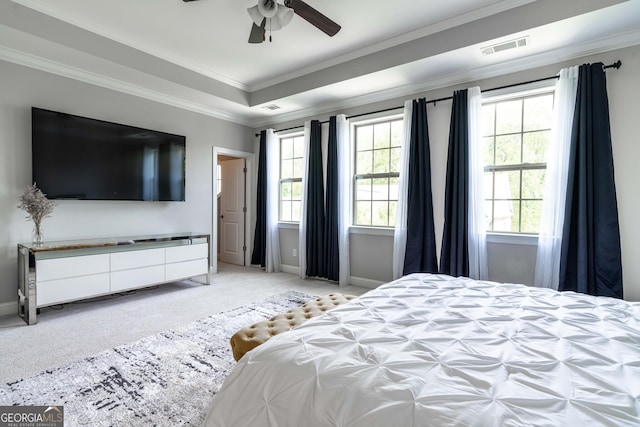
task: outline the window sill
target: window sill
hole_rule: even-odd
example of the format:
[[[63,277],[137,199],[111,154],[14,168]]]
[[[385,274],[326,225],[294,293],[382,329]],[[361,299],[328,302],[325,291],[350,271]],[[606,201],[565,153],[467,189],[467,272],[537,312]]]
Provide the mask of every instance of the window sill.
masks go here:
[[[495,233],[486,233],[486,239],[487,243],[491,243],[506,244],[516,245],[537,246],[538,240],[538,235],[526,234]]]
[[[377,235],[382,236],[394,236],[394,228],[371,227],[361,226],[351,226],[348,233],[353,234]]]
[[[278,228],[281,229],[293,229],[298,230],[299,228],[299,223],[293,222],[279,222],[278,224]]]

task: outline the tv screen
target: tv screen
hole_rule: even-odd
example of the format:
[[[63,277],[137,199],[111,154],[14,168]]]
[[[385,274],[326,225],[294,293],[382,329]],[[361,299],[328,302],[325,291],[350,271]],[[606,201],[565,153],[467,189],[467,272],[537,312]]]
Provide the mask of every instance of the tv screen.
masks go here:
[[[32,107],[32,180],[50,199],[109,200],[164,201],[185,201],[185,137],[177,135],[119,124]]]

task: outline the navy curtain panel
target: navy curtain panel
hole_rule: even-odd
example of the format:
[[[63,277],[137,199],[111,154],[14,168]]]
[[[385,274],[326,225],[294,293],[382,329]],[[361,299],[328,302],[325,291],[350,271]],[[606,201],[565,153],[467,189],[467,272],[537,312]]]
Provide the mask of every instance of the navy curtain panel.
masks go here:
[[[336,116],[331,116],[329,122],[329,130],[327,160],[326,194],[325,227],[325,258],[326,266],[325,268],[326,278],[333,281],[339,281],[339,258],[338,235],[338,168],[337,145],[337,127]]]
[[[566,203],[560,266],[559,290],[623,298],[621,250],[610,128],[608,100],[605,73],[602,63],[582,65],[579,69],[579,76],[570,151]]]
[[[435,237],[431,179],[430,150],[426,109],[426,103],[425,98],[413,101],[412,114],[408,176],[407,223],[407,237],[403,273],[405,275],[416,272],[438,273]]]
[[[317,119],[310,122],[310,138],[308,170],[307,178],[308,184],[306,197],[307,203],[307,207],[306,218],[307,222],[306,249],[306,259],[307,265],[306,272],[306,276],[311,277],[325,277],[325,250],[324,246],[325,230],[324,187],[324,178],[322,162],[321,131],[321,124]]]
[[[456,276],[469,276],[468,230],[469,186],[469,154],[467,90],[454,91],[450,126],[445,195],[445,212],[440,264],[440,273]]]
[[[251,260],[251,265],[261,265],[264,269],[266,266],[266,213],[267,206],[266,202],[267,192],[267,171],[266,148],[266,131],[262,130],[260,136],[260,145],[257,186],[257,214],[254,238],[254,242]]]

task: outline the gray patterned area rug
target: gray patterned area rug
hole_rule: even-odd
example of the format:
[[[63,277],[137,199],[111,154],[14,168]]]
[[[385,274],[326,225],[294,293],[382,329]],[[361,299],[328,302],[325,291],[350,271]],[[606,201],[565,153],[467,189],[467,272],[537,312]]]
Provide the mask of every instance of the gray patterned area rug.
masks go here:
[[[256,303],[237,308],[193,322],[181,328],[153,335],[132,343],[112,349],[56,369],[49,370],[35,376],[0,386],[0,405],[64,405],[65,425],[114,426],[201,426],[212,399],[235,364],[228,340],[238,329],[300,305],[315,297],[302,293],[290,291]]]

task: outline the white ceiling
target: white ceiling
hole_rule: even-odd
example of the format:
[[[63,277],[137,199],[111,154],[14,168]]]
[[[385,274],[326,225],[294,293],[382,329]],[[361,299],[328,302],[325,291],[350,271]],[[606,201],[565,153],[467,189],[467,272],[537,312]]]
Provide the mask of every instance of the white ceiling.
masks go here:
[[[330,38],[297,15],[284,29],[272,33],[273,41],[260,44],[247,44],[251,21],[245,9],[256,4],[256,0],[201,0],[187,3],[180,0],[14,0],[0,2],[0,59],[27,65],[255,127],[273,122],[403,96],[425,90],[567,60],[598,52],[640,44],[640,0],[458,0],[454,1],[432,0],[304,0],[342,26],[341,32]],[[527,35],[532,45],[483,57],[479,48]],[[276,104],[280,108],[274,111],[262,107]]]

